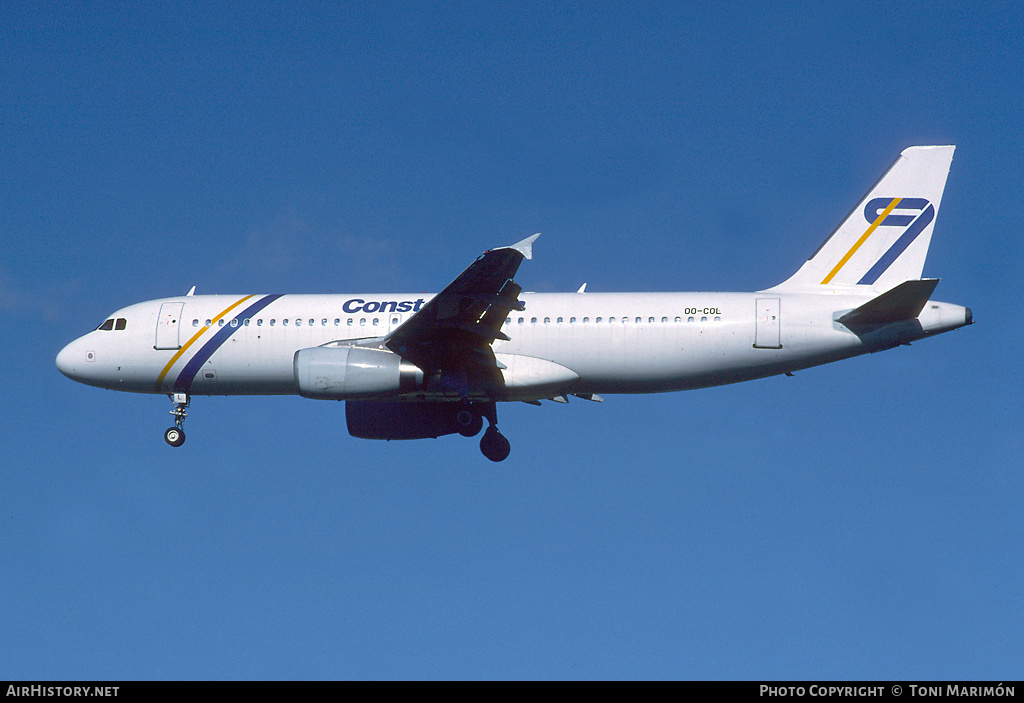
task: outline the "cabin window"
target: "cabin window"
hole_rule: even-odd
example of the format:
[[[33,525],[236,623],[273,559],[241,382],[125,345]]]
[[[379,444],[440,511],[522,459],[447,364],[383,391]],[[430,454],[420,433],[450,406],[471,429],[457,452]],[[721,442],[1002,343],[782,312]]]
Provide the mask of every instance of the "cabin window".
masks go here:
[[[288,326],[289,322],[290,321],[286,318],[282,320],[282,325],[284,326]]]
[[[668,322],[668,318],[666,317],[662,317],[661,320],[662,323],[666,323]]]
[[[340,326],[340,318],[335,318],[334,321],[334,326]]]
[[[275,326],[276,324],[276,319],[272,319],[274,318],[270,319],[270,326]]]
[[[225,322],[223,319],[219,319],[218,322],[218,326],[222,328],[225,323]]]
[[[360,318],[360,326],[365,326],[366,322],[366,318]]]
[[[701,322],[707,322],[707,317],[702,315]]]
[[[537,319],[536,317],[532,317],[531,320],[531,324],[535,324],[537,323]]]
[[[562,317],[558,317],[557,320],[557,324],[561,324],[563,323],[563,319]]]
[[[695,317],[691,316],[689,318],[688,316],[687,322],[690,323],[694,322],[694,318]]]
[[[574,324],[576,322],[576,318],[574,317],[570,317],[570,324]]]
[[[616,318],[614,317],[609,317],[609,324],[613,324],[616,322]]]
[[[262,318],[258,318],[260,319],[257,319],[257,326],[261,326],[263,325],[263,321]]]
[[[207,327],[211,327],[212,325],[212,321],[211,319],[207,319],[205,322],[205,326]]]
[[[353,318],[349,318],[347,321],[347,326],[353,326],[354,322],[354,320]]]
[[[391,324],[394,325],[399,323],[400,319],[400,318],[396,316],[391,319]],[[509,320],[505,321],[508,322],[508,321]]]
[[[521,317],[519,318],[518,319],[518,324],[524,324],[525,320],[525,318]]]
[[[550,322],[550,317],[545,317],[544,320],[544,324],[549,324]]]
[[[589,323],[589,317],[584,317],[583,319],[583,323],[585,324]]]
[[[373,318],[372,325],[374,326],[378,326],[379,324],[379,318]]]
[[[678,323],[681,322],[681,318],[678,316],[677,315],[674,319],[674,322]]]
[[[511,318],[506,318],[505,323],[503,324],[507,325],[511,324]]]
[[[721,317],[719,316],[715,316],[714,320],[715,322],[719,322],[721,321]]]
[[[244,327],[245,326],[249,326],[250,324],[250,318],[245,318],[243,322]]]
[[[596,324],[600,324],[602,321],[602,317],[598,317],[594,320]]]
[[[199,321],[198,319],[194,319],[192,325],[195,329],[196,328],[199,326]]]
[[[230,323],[230,327],[237,328],[238,324],[238,320],[237,318],[233,318]]]
[[[314,319],[310,319],[308,324],[310,325],[308,326],[314,326],[315,321]],[[324,324],[326,324],[326,320],[324,320]]]

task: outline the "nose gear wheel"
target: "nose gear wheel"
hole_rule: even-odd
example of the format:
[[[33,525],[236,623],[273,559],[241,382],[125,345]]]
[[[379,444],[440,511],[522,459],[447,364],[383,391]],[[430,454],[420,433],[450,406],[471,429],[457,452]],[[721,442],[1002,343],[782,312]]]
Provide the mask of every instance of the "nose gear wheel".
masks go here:
[[[169,413],[175,418],[175,426],[167,429],[164,434],[165,441],[172,447],[180,447],[185,441],[186,437],[183,428],[183,423],[188,414],[187,411],[190,401],[190,397],[186,394],[175,393],[169,396],[176,405]]]

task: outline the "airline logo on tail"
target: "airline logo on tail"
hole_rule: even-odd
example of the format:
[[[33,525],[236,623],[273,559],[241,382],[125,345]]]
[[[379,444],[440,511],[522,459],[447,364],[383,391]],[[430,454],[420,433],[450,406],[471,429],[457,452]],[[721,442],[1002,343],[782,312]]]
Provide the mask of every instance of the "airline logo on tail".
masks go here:
[[[927,199],[919,198],[882,197],[869,200],[864,209],[864,218],[870,224],[867,229],[821,282],[822,285],[828,284],[842,269],[850,259],[878,227],[904,227],[905,231],[866,273],[857,283],[861,285],[872,285],[884,273],[934,219],[935,209]],[[905,211],[917,211],[917,214],[904,214]],[[892,214],[897,207],[901,212],[897,214]]]
[[[823,292],[831,287],[836,290],[861,287],[883,290],[891,289],[905,281],[921,279],[926,258],[954,150],[952,145],[908,147],[898,158],[795,274],[775,288]]]

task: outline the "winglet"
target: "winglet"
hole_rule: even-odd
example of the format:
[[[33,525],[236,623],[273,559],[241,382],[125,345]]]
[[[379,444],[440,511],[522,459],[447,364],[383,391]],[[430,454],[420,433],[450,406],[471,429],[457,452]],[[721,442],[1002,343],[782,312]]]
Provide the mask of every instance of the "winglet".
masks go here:
[[[536,239],[541,235],[537,233],[515,244],[503,248],[513,249],[520,252],[527,259],[532,259],[532,245]]]

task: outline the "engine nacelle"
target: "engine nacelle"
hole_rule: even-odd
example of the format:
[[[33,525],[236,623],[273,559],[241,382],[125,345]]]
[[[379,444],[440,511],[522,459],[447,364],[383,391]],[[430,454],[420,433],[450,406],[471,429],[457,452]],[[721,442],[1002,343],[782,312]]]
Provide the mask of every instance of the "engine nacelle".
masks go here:
[[[457,413],[465,408],[459,403],[434,403],[391,401],[357,401],[351,400],[346,403],[346,419],[348,432],[355,437],[364,439],[403,440],[434,438],[460,431],[456,419]]]
[[[391,396],[413,391],[423,386],[423,375],[420,369],[388,350],[349,346],[335,347],[317,347],[299,350],[295,355],[293,365],[295,379],[300,395],[308,398],[342,400]]]

